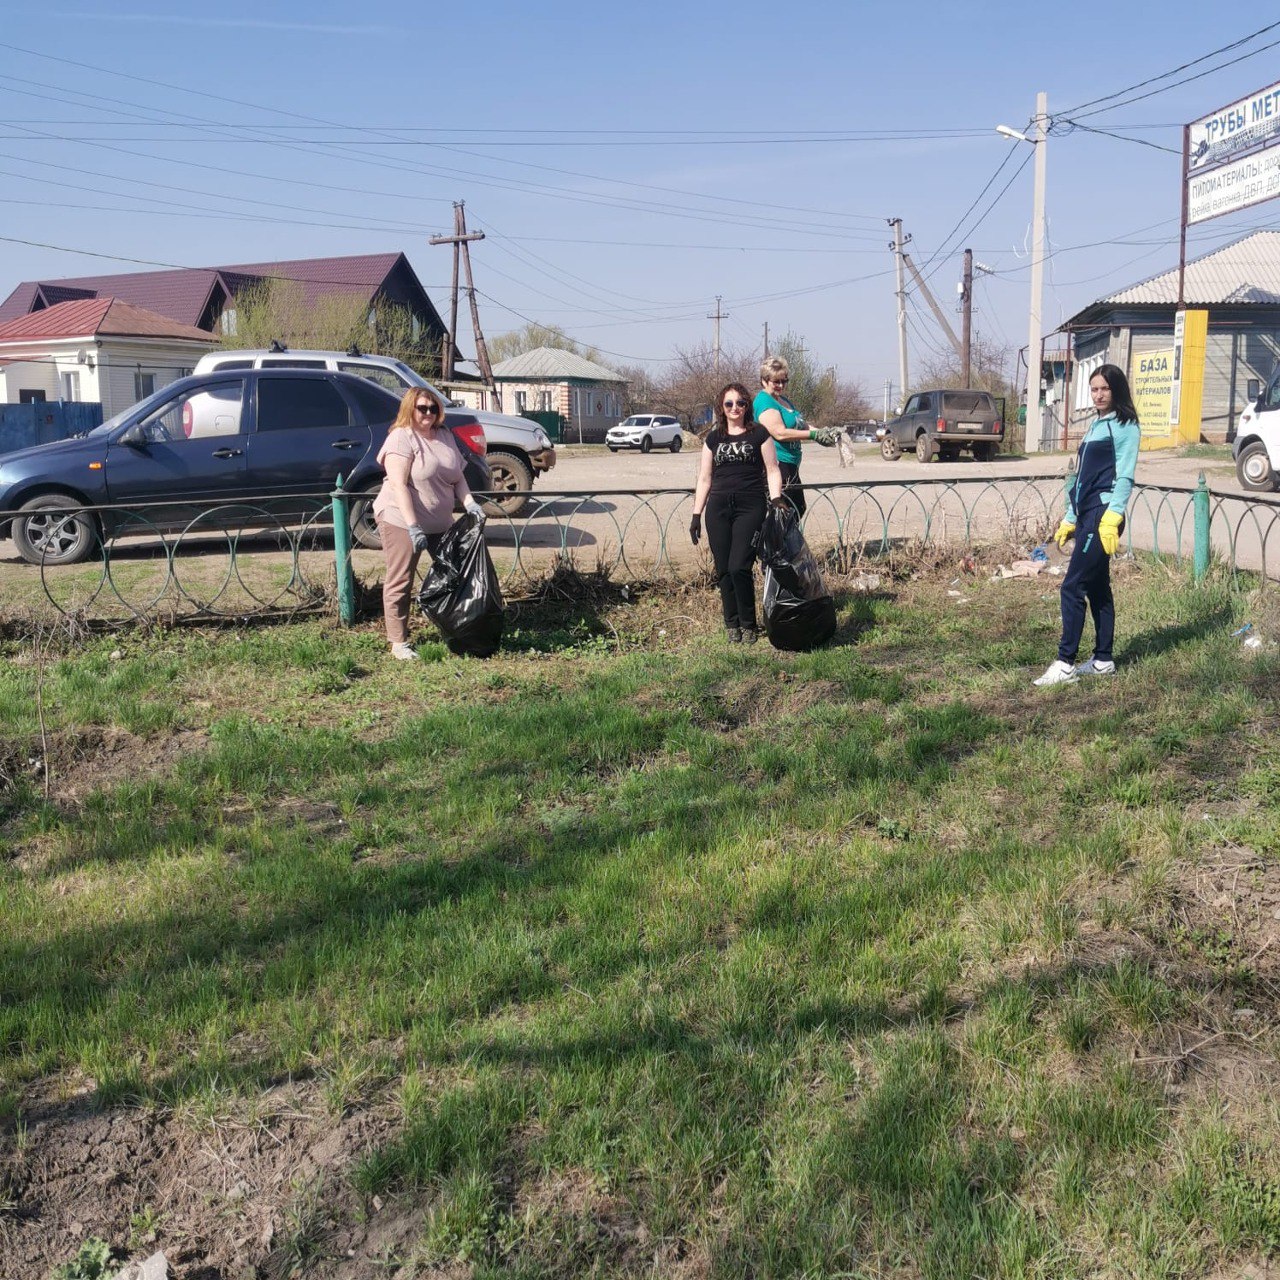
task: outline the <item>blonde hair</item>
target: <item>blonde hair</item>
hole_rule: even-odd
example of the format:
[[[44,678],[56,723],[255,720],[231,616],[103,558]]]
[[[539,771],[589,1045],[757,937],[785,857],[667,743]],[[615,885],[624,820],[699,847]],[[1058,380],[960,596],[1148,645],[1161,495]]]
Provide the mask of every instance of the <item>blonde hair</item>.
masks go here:
[[[435,425],[441,427],[445,425],[445,407],[441,400],[430,387],[410,387],[402,396],[396,418],[391,425],[391,430],[398,428],[413,428],[415,406],[419,398],[425,396],[437,406]]]
[[[760,368],[760,379],[762,384],[772,377],[781,376],[789,377],[789,366],[786,360],[781,357],[773,356],[762,361]]]

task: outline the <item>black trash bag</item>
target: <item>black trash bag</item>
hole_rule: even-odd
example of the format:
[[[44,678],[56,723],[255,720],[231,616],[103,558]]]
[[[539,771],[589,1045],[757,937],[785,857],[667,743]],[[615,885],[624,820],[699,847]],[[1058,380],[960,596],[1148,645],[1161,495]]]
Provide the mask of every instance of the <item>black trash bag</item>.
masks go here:
[[[766,633],[772,645],[781,650],[803,651],[818,647],[830,640],[836,629],[835,603],[827,589],[817,562],[805,542],[794,510],[769,506],[761,532],[760,557],[764,567],[764,589],[763,612]]]
[[[482,522],[475,515],[467,514],[455,521],[443,536],[418,594],[418,603],[427,617],[439,629],[451,653],[488,658],[498,649],[503,630],[504,603],[497,575],[484,542]]]

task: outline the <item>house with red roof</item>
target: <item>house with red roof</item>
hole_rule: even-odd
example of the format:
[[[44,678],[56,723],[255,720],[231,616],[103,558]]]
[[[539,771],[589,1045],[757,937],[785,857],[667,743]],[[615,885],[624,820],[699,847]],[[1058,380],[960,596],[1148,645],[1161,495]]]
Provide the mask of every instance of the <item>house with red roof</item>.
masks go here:
[[[178,322],[149,309],[109,296],[60,301],[0,323],[0,403],[25,403],[53,401],[100,402],[104,418],[114,415],[165,385],[190,373],[199,357],[216,345],[216,336],[199,327]]]
[[[439,353],[446,327],[404,254],[393,253],[278,261],[21,282],[0,305],[0,324],[67,302],[111,298],[154,312],[175,322],[213,334],[234,332],[237,298],[249,288],[278,283],[297,291],[303,312],[329,296],[358,297],[372,310],[381,302],[405,307],[413,321],[414,338],[426,353]],[[310,346],[306,333],[280,334],[278,339],[292,346]]]

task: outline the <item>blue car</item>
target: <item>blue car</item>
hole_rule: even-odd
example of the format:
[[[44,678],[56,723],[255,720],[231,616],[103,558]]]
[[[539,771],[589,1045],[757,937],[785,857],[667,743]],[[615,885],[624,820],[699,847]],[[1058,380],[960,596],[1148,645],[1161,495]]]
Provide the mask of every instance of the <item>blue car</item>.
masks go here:
[[[344,487],[361,495],[352,505],[353,532],[361,545],[379,546],[371,508],[384,474],[375,459],[398,409],[399,397],[362,377],[322,370],[281,369],[219,372],[180,379],[85,435],[0,455],[0,538],[12,537],[19,555],[29,563],[53,565],[83,561],[124,524],[135,534],[154,528],[181,528],[210,505],[227,504],[226,519],[245,516],[230,504],[245,503],[268,510],[285,521],[314,516],[341,475]],[[445,418],[460,446],[469,487],[477,493],[491,488],[482,426],[468,410],[450,409]]]

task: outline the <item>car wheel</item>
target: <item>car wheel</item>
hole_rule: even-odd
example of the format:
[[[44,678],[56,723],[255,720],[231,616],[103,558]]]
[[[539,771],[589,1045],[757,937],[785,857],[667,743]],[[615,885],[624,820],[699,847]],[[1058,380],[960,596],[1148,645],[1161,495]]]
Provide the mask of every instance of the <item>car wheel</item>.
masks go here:
[[[491,515],[504,514],[512,518],[523,513],[530,501],[528,495],[532,487],[533,474],[528,464],[518,456],[504,452],[489,452],[486,459],[491,470],[493,491],[504,493],[503,497],[486,501],[485,512]]]
[[[649,453],[652,448],[652,440],[649,435],[645,435],[642,439],[640,445],[640,449],[642,453]]]
[[[1246,490],[1268,492],[1275,491],[1279,485],[1265,445],[1260,441],[1253,441],[1242,450],[1237,460],[1237,472],[1240,483]]]
[[[381,536],[375,521],[373,512],[374,502],[383,484],[379,481],[355,492],[349,508],[349,520],[352,537],[356,544],[367,549],[378,550],[382,548]]]
[[[884,436],[880,442],[880,450],[883,457],[887,460],[898,460],[901,456],[901,451],[896,438],[889,436]]]
[[[916,439],[916,455],[919,462],[923,464],[933,463],[937,456],[937,445],[927,432],[922,432]]]
[[[669,448],[672,453],[677,453],[681,451],[682,445],[682,436],[678,434],[673,437],[670,443]]]
[[[975,443],[972,447],[973,455],[976,461],[987,463],[993,461],[997,452],[997,448],[995,444],[989,442]]]
[[[38,565],[61,565],[84,561],[99,542],[98,522],[91,514],[71,509],[78,505],[76,499],[62,494],[46,494],[26,502],[19,510],[31,514],[15,518],[12,527],[12,535],[16,548],[24,561]]]

